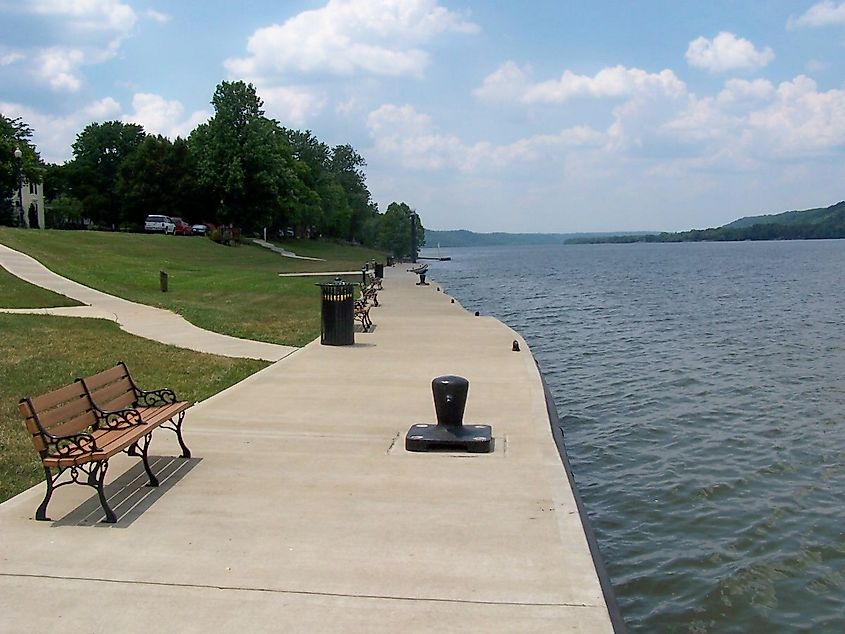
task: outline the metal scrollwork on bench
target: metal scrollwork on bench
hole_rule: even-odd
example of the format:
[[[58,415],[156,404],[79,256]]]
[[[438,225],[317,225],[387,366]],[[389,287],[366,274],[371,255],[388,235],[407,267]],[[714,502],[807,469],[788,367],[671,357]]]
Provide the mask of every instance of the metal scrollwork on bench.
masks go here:
[[[102,426],[109,429],[122,429],[141,424],[143,422],[140,413],[134,409],[125,409],[112,412],[98,412],[98,419]]]
[[[173,390],[165,388],[165,389],[146,391],[136,389],[137,403],[140,406],[160,406],[175,403],[177,398]]]
[[[72,457],[93,452],[98,449],[94,437],[87,433],[80,433],[72,436],[62,437],[49,436],[49,445],[54,449],[49,453],[61,457]]]

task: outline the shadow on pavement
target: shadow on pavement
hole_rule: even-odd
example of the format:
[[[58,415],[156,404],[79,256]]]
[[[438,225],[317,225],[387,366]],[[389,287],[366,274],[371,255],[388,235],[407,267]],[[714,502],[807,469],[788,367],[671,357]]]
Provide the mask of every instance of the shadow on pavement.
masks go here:
[[[150,456],[150,464],[160,483],[160,487],[148,487],[149,480],[140,461],[113,482],[105,487],[108,502],[118,518],[117,523],[109,524],[101,521],[106,517],[96,494],[61,519],[53,522],[52,526],[91,526],[113,528],[125,528],[129,526],[201,462],[202,458],[186,458],[165,456]]]

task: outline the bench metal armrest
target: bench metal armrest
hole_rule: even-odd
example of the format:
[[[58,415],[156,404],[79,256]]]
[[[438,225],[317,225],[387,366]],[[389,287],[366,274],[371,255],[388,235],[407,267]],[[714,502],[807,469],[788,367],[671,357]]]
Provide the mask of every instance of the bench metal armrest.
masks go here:
[[[82,454],[90,453],[98,449],[96,441],[92,434],[85,431],[65,436],[56,436],[49,434],[45,435],[48,442],[47,454],[51,456],[60,457],[73,457]]]
[[[137,405],[142,406],[161,406],[174,403],[178,400],[173,390],[168,388],[147,391],[136,388]]]
[[[132,407],[125,409],[112,411],[94,410],[98,420],[98,427],[107,429],[123,429],[142,424],[143,422],[140,412]]]

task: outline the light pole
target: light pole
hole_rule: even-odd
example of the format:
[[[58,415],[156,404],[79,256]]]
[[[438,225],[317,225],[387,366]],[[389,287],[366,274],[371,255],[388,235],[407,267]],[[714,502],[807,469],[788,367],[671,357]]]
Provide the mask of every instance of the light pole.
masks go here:
[[[411,212],[410,216],[411,230],[411,263],[417,263],[417,220],[418,216],[417,216],[416,212]]]
[[[14,151],[14,156],[16,160],[16,177],[17,193],[16,202],[19,224],[20,227],[25,227],[23,211],[22,188],[22,170],[21,166],[23,153],[17,145]]]

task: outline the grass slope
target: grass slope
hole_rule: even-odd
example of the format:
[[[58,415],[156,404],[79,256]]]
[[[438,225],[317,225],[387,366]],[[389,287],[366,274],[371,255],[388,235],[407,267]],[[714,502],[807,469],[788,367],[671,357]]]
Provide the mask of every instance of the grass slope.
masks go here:
[[[137,302],[170,309],[197,325],[216,332],[272,343],[301,346],[319,336],[320,295],[313,278],[279,278],[279,272],[358,271],[366,260],[384,257],[378,252],[355,247],[304,241],[296,241],[286,246],[303,255],[326,258],[325,263],[285,258],[252,244],[229,247],[217,244],[206,238],[99,232],[33,231],[0,227],[0,243],[30,255],[55,272],[88,286]],[[159,273],[162,269],[169,275],[169,292],[161,293],[159,286]]]

